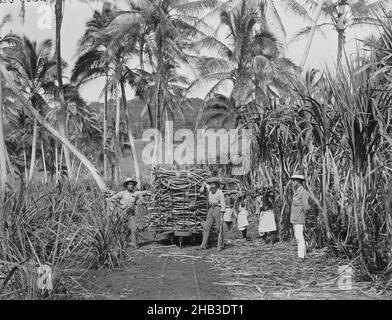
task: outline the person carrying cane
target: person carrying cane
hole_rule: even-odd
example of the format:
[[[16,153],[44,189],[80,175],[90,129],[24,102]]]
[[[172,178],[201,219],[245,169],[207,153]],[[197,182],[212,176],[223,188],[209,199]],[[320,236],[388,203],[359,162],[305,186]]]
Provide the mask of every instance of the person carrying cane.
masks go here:
[[[206,188],[208,192],[208,206],[207,219],[204,226],[203,233],[203,238],[202,242],[200,246],[197,250],[202,250],[207,249],[207,244],[210,232],[213,225],[215,223],[219,231],[219,234],[217,248],[218,251],[222,250],[223,246],[223,215],[226,209],[225,200],[223,192],[219,188],[220,182],[218,178],[212,178],[208,180],[208,183],[203,183],[202,187],[200,188],[200,192],[204,192]]]

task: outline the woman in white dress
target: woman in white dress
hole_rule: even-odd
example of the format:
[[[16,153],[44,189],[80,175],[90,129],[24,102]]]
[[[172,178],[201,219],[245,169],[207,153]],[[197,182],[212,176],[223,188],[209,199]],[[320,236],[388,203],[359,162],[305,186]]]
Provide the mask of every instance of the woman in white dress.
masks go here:
[[[267,243],[271,242],[273,243],[277,242],[277,237],[276,233],[277,229],[275,218],[274,209],[274,202],[275,198],[273,190],[269,189],[264,189],[263,191],[259,191],[259,195],[256,198],[256,209],[259,214],[259,224],[258,229],[260,237]]]

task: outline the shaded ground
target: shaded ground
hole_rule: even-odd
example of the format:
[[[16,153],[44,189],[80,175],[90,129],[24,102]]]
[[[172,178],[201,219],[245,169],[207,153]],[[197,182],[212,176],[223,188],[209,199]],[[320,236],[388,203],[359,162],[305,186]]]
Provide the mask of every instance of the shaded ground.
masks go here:
[[[213,269],[213,265],[195,254],[194,246],[181,249],[176,246],[162,246],[157,244],[145,246],[138,250],[134,250],[132,260],[125,270],[114,270],[90,271],[82,275],[74,276],[79,284],[79,293],[73,298],[92,299],[138,299],[143,300],[154,299],[173,300],[210,299],[215,300],[231,298],[231,294],[226,287],[212,284],[222,280],[218,271]]]
[[[186,300],[193,299],[315,299],[391,299],[392,296],[371,287],[370,283],[354,283],[351,290],[343,290],[339,285],[338,267],[350,262],[335,258],[327,257],[326,250],[314,250],[308,253],[306,262],[298,263],[296,259],[296,248],[294,243],[282,242],[274,244],[265,244],[252,233],[253,241],[242,241],[237,231],[228,234],[226,238],[227,248],[219,254],[214,247],[204,251],[196,251],[194,246],[189,245],[182,249],[176,246],[166,246],[155,243],[145,244],[142,248],[131,253],[132,259],[123,270],[88,271],[83,275],[74,275],[75,289],[74,299],[182,299]]]

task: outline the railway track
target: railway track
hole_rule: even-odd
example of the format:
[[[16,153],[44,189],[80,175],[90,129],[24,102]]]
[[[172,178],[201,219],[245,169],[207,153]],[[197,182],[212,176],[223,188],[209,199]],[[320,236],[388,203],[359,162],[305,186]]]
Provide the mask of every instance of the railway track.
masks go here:
[[[181,255],[177,256],[174,255],[172,256],[167,255],[164,260],[161,271],[160,278],[160,282],[158,294],[158,300],[161,300],[162,294],[164,290],[165,286],[165,279],[167,279],[168,269],[169,271],[170,265],[169,260],[174,260],[170,262],[179,263],[174,259],[179,258],[181,258]],[[190,261],[190,269],[191,267],[193,277],[189,280],[192,281],[192,286],[189,286],[190,289],[193,285],[198,300],[201,300],[201,297],[199,285],[196,269],[195,262],[196,259],[192,258],[184,259]],[[195,247],[193,247],[192,252],[192,257],[196,257],[195,251]],[[170,281],[170,278],[169,280],[166,281]]]

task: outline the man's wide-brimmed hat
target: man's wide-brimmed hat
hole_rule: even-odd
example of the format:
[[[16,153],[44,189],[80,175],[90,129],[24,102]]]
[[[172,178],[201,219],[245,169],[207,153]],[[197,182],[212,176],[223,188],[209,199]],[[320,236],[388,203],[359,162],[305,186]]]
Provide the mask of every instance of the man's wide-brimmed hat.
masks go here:
[[[128,177],[130,178],[126,178],[123,182],[123,186],[124,188],[127,187],[128,184],[131,183],[135,184],[136,186],[137,182],[134,178]]]
[[[297,174],[293,174],[290,179],[293,180],[300,180],[305,181],[305,179],[304,175]]]
[[[221,183],[220,179],[216,177],[211,177],[213,178],[209,178],[207,181],[208,184],[215,184],[220,185]]]

